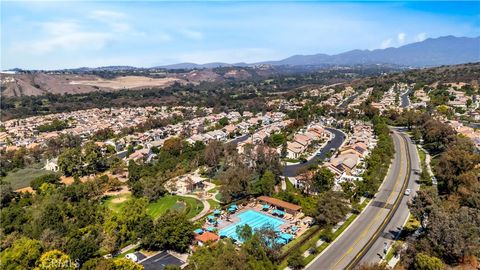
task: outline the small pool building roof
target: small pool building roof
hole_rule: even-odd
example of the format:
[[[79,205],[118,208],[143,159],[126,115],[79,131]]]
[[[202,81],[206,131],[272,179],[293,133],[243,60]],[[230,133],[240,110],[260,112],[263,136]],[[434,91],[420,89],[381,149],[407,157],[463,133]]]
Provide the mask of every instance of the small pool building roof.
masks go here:
[[[274,206],[280,209],[284,209],[287,213],[292,214],[296,214],[301,210],[301,206],[290,203],[279,199],[266,196],[261,196],[256,199],[260,201],[261,202],[266,203]]]

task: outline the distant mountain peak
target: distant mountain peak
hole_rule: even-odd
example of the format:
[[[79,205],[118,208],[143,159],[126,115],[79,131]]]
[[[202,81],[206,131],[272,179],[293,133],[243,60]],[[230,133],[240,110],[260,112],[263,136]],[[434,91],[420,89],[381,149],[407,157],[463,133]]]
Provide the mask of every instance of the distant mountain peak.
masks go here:
[[[265,61],[251,64],[239,63],[235,64],[219,63],[210,63],[201,65],[190,63],[184,63],[166,66],[161,67],[168,68],[207,68],[237,66],[254,66],[263,64],[274,65],[303,66],[346,65],[371,64],[389,64],[402,66],[423,67],[459,64],[480,61],[480,37],[456,37],[451,35],[434,38],[428,38],[422,41],[408,44],[398,47],[392,47],[381,49],[368,50],[356,49],[334,55],[330,55],[321,53],[310,55],[305,55],[297,54],[281,60],[273,61]]]

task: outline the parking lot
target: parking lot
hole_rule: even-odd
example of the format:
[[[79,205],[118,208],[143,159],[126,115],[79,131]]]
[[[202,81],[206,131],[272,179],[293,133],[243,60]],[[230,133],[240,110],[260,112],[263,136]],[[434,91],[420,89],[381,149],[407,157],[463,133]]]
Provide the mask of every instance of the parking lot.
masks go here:
[[[164,251],[161,252],[151,257],[147,258],[140,262],[144,267],[145,270],[161,270],[165,268],[165,266],[170,265],[175,265],[180,266],[186,263]]]

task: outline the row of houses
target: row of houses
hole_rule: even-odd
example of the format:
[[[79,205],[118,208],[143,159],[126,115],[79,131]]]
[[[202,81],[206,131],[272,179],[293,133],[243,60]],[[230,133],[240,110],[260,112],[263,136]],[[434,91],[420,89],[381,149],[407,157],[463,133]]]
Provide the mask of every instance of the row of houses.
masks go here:
[[[340,182],[348,181],[359,180],[362,173],[363,173],[364,169],[362,165],[365,159],[376,144],[376,139],[371,125],[364,123],[352,123],[353,131],[345,145],[340,148],[336,156],[330,159],[330,161],[326,162],[323,166],[329,169],[335,175],[337,187]]]
[[[314,142],[321,141],[327,139],[331,136],[331,133],[324,129],[321,125],[317,124],[313,124],[308,127],[305,132],[298,133],[294,136],[292,141],[287,142],[287,157],[289,158],[296,159],[303,155],[309,146]]]
[[[330,95],[329,98],[321,102],[322,105],[326,105],[330,106],[335,107],[342,103],[345,99],[349,98],[350,96],[354,94],[354,89],[351,87],[349,86],[340,92],[336,93]]]

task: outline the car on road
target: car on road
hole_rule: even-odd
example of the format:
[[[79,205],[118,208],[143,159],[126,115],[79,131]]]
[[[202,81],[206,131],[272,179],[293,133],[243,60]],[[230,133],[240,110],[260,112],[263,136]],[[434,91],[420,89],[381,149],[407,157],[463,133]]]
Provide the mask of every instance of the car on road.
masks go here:
[[[408,196],[411,194],[411,189],[406,189],[405,191],[405,195]]]
[[[134,262],[137,262],[138,261],[138,257],[133,253],[128,253],[130,254],[126,254],[125,257],[125,258],[130,260]]]

